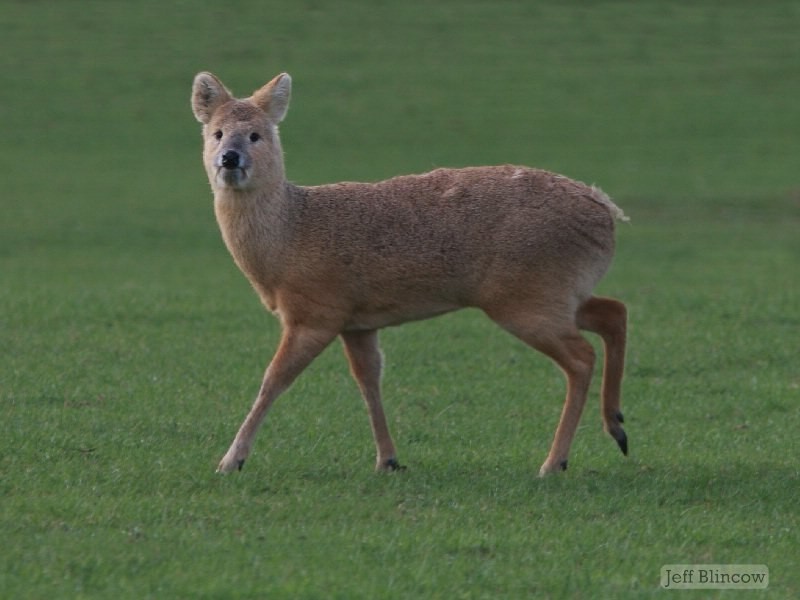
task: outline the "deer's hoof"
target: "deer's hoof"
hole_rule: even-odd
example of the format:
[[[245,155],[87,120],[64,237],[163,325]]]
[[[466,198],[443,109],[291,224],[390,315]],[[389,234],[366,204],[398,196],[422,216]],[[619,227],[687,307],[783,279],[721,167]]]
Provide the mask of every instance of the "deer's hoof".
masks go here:
[[[223,457],[218,466],[216,472],[224,474],[232,472],[237,470],[241,472],[247,456],[236,455],[238,454],[232,449]]]
[[[392,472],[396,471],[405,470],[406,466],[400,464],[395,457],[386,460],[379,464],[378,470],[388,472]]]
[[[621,427],[616,430],[612,432],[612,437],[613,436],[623,454],[626,456],[628,455],[628,441],[627,436],[624,430]]]
[[[566,459],[559,461],[551,461],[548,459],[541,467],[539,471],[539,477],[545,477],[552,474],[561,472],[567,470],[568,460]]]

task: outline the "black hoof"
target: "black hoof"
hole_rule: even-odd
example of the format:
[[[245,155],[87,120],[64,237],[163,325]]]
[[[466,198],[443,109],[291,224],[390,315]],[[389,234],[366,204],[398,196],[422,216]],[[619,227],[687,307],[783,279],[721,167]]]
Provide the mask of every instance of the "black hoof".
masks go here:
[[[623,413],[619,411],[617,411],[616,415],[615,415],[618,422],[620,423],[624,423],[624,420]]]
[[[565,461],[561,461],[559,465],[562,471],[566,471],[567,470],[568,462],[567,460],[563,460]]]
[[[238,470],[241,471],[246,460],[242,459],[237,462]]]
[[[628,454],[628,442],[626,433],[620,429],[619,432],[614,434],[614,437],[617,442],[620,449],[625,456],[629,455]]]
[[[384,462],[384,467],[388,470],[392,471],[405,470],[407,467],[400,465],[398,461],[394,458],[390,458]]]

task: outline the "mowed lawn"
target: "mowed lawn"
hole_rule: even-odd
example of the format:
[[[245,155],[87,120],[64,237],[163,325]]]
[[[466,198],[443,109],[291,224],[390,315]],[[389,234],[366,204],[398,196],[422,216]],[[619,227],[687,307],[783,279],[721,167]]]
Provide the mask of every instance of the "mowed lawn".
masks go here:
[[[731,591],[678,592],[660,589],[660,569],[665,564],[767,564],[770,588],[754,597],[798,598],[798,431],[800,427],[800,173],[797,148],[800,129],[800,7],[795,2],[631,3],[411,2],[398,3],[320,2],[7,2],[0,13],[0,113],[3,123],[0,243],[0,598],[545,598],[730,597]],[[201,69],[213,71],[242,96],[285,69],[294,76],[293,102],[282,130],[289,177],[299,183],[375,179],[444,166],[515,163],[547,168],[603,187],[632,218],[618,228],[618,258],[598,291],[625,300],[631,315],[623,405],[631,451],[626,459],[600,427],[597,376],[565,474],[538,480],[563,402],[564,378],[552,364],[471,310],[383,332],[385,406],[405,472],[377,476],[367,414],[336,343],[274,405],[244,471],[222,478],[213,471],[249,408],[279,331],[227,254],[217,230],[188,96],[193,75]]]

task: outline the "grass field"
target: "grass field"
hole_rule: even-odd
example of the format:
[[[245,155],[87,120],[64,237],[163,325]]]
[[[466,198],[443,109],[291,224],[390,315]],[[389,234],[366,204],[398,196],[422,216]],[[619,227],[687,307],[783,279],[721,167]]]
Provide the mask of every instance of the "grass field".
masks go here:
[[[0,598],[540,598],[745,597],[730,591],[672,592],[660,588],[660,567],[672,563],[768,564],[770,587],[754,597],[800,597],[797,432],[800,428],[800,174],[797,151],[800,128],[800,8],[797,3],[581,2],[359,2],[66,2],[8,1],[0,12],[2,218],[0,222]],[[223,478],[213,473],[255,394],[279,332],[229,258],[218,234],[200,158],[199,127],[188,108],[191,79],[198,70],[212,70],[242,96],[284,69],[294,76],[294,99],[282,132],[289,177],[301,183],[380,178],[442,166],[512,162],[552,169],[604,187],[633,219],[619,228],[617,262],[599,290],[627,301],[632,318],[624,406],[632,455],[625,460],[600,426],[595,387],[575,441],[567,474],[536,479],[558,418],[565,389],[561,374],[547,361],[470,311],[383,332],[386,407],[405,471],[384,477],[372,473],[374,451],[365,411],[339,348],[330,348],[274,406],[244,472]]]

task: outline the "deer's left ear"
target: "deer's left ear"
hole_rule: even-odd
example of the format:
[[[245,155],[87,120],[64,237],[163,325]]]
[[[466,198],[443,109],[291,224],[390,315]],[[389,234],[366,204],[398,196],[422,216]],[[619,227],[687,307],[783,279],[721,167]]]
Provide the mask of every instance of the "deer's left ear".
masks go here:
[[[277,124],[283,120],[287,112],[289,104],[291,92],[291,77],[286,73],[282,73],[251,95],[250,101],[266,113],[270,121]]]

